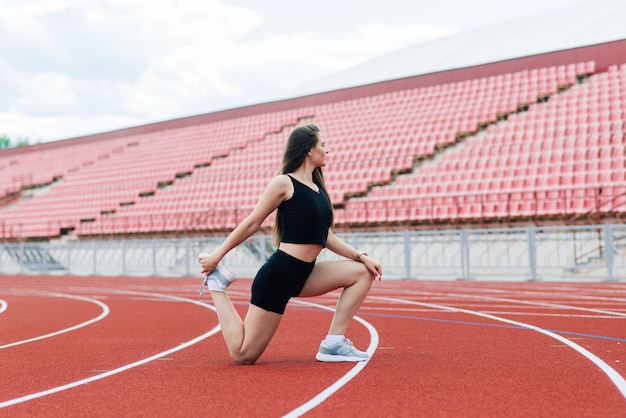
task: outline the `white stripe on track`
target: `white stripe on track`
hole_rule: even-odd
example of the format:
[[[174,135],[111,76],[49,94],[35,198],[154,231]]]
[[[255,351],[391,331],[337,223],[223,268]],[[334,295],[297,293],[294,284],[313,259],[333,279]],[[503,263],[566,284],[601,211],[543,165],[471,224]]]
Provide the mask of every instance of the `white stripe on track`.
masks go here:
[[[439,295],[449,297],[457,297],[463,299],[475,299],[491,301],[506,302],[524,305],[541,306],[566,310],[566,309],[575,310],[622,317],[626,317],[626,313],[622,312],[591,308],[546,302],[515,299],[491,296],[479,295],[471,295],[451,293],[443,293],[423,292],[424,294],[433,295]],[[560,296],[558,293],[551,296]]]
[[[51,333],[3,345],[0,346],[0,349],[3,349],[49,338],[73,331],[94,323],[101,320],[107,316],[110,311],[107,305],[97,300],[91,298],[80,296],[59,293],[45,292],[36,292],[52,297],[72,299],[84,301],[98,305],[102,308],[102,313],[98,316],[82,323]]]
[[[0,313],[2,313],[7,309],[8,305],[8,304],[5,300],[1,300],[0,298]]]
[[[327,388],[311,399],[283,416],[283,418],[292,418],[299,417],[308,412],[319,405],[345,385],[364,369],[369,362],[369,360],[361,362],[356,362],[353,368]],[[379,345],[379,337],[375,328],[370,323],[355,315],[353,319],[365,326],[370,334],[370,343],[366,351],[370,355],[370,360]],[[321,305],[292,298],[292,302],[304,305],[315,307],[333,312],[336,309]]]
[[[621,393],[624,398],[626,398],[626,381],[620,374],[601,359],[594,354],[568,339],[548,330],[532,325],[476,311],[469,310],[442,305],[425,303],[401,299],[386,297],[369,297],[369,299],[374,299],[390,301],[405,304],[409,304],[429,307],[442,310],[463,313],[482,317],[532,330],[555,339],[570,347],[584,356],[600,368],[609,378]]]
[[[219,332],[220,328],[218,325],[206,333],[201,335],[178,346],[138,361],[92,377],[80,380],[64,385],[10,400],[4,402],[0,402],[0,409],[39,398],[70,389],[99,380],[103,379],[158,359],[191,346]],[[175,296],[126,291],[121,291],[118,293],[122,293],[152,296],[157,298],[175,300],[195,304],[216,311],[213,306],[194,300]]]

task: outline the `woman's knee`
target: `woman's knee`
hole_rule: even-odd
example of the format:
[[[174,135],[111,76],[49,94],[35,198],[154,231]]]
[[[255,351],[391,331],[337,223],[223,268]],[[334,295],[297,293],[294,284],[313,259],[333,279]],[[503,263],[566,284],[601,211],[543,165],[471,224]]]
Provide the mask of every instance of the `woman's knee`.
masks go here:
[[[246,365],[250,365],[255,363],[259,359],[263,352],[263,350],[248,348],[249,349],[229,350],[231,357],[236,364]]]
[[[257,359],[261,356],[254,356],[247,354],[240,354],[242,353],[232,354],[231,352],[231,357],[232,357],[236,364],[243,365],[251,365],[255,363]]]
[[[359,270],[357,277],[357,283],[359,283],[364,286],[368,289],[371,287],[372,281],[372,274],[363,264]]]

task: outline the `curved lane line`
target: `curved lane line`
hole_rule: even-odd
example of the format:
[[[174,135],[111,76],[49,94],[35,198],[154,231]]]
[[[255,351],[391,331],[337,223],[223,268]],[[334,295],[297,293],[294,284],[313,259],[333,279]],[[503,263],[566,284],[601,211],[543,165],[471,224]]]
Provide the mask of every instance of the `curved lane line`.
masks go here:
[[[8,304],[5,300],[1,300],[0,298],[0,313],[2,313],[7,309],[8,305]]]
[[[433,296],[433,295],[450,297],[450,296],[467,299],[475,299],[493,301],[497,301],[528,305],[556,308],[565,310],[568,309],[601,314],[615,316],[626,317],[626,313],[622,312],[591,308],[587,308],[576,306],[546,302],[523,300],[514,299],[492,296],[470,295],[465,294],[447,293],[421,292],[420,293]],[[557,293],[551,296],[561,296]]]
[[[92,377],[80,380],[64,385],[10,400],[4,402],[0,402],[0,409],[17,404],[25,402],[70,389],[102,379],[150,362],[193,345],[219,332],[220,328],[218,325],[206,333],[201,335],[178,346],[133,363],[118,368]],[[141,295],[192,303],[215,311],[214,307],[205,303],[181,297],[139,292],[121,291],[117,293],[134,294]]]
[[[568,339],[545,329],[532,325],[476,311],[469,310],[442,305],[425,303],[401,299],[386,297],[371,297],[371,299],[385,300],[405,304],[411,304],[429,307],[441,310],[463,313],[482,317],[514,325],[532,330],[555,339],[567,345],[584,356],[600,368],[609,378],[617,388],[624,398],[626,398],[626,380],[620,374],[601,359],[594,354]]]
[[[41,340],[59,335],[76,330],[101,320],[107,316],[110,311],[107,305],[97,300],[81,296],[48,292],[41,292],[53,297],[73,299],[84,301],[98,305],[102,308],[102,312],[99,316],[79,324],[51,333],[32,338],[11,343],[0,346],[0,349],[2,349],[32,342]]]
[[[345,385],[364,369],[369,362],[369,360],[355,363],[354,367],[350,370],[338,380],[323,391],[305,403],[293,410],[283,416],[283,418],[293,418],[301,416],[319,405]],[[370,334],[370,343],[366,351],[370,356],[370,361],[379,344],[379,337],[375,328],[370,323],[355,315],[353,319],[365,326]],[[315,307],[333,312],[336,310],[326,306],[300,300],[293,299],[294,303]]]

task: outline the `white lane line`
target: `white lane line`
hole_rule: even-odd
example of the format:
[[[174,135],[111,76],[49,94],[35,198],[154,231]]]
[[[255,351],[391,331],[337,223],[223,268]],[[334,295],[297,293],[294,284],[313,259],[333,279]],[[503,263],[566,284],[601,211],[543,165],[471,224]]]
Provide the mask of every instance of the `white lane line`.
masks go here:
[[[299,417],[321,404],[328,398],[335,393],[362,371],[369,362],[367,361],[359,362],[355,363],[354,367],[334,383],[308,401],[283,416],[283,418],[292,418]],[[370,360],[379,345],[379,337],[375,328],[370,323],[357,316],[352,318],[366,327],[370,334],[370,343],[366,351],[370,355]],[[300,300],[293,299],[292,302],[304,305],[315,307],[333,312],[336,309],[322,305]]]
[[[606,319],[620,320],[623,319],[612,315],[573,314],[559,313],[532,312],[525,310],[514,310],[516,311],[508,310],[504,311],[488,310],[485,309],[480,311],[483,312],[498,315],[508,315],[529,316],[552,317],[581,318]],[[439,309],[421,308],[402,308],[380,307],[373,307],[369,306],[362,309],[368,312],[395,312],[426,313],[439,312]],[[485,304],[477,304],[477,307],[485,307]],[[506,308],[512,308],[509,304]],[[469,306],[463,306],[467,309]]]
[[[626,380],[620,374],[601,359],[595,355],[574,342],[555,333],[533,325],[511,320],[481,312],[469,310],[442,305],[417,302],[403,299],[384,297],[370,297],[370,299],[376,299],[390,301],[399,303],[430,307],[442,310],[469,314],[486,318],[502,322],[529,329],[553,338],[567,345],[584,356],[600,368],[609,378],[621,393],[624,398],[626,398]]]
[[[2,313],[7,309],[8,305],[8,303],[4,300],[0,299],[0,313]]]
[[[96,317],[82,323],[58,331],[28,339],[15,342],[3,345],[0,346],[0,349],[3,349],[49,338],[73,331],[94,323],[101,320],[107,316],[110,311],[107,305],[97,300],[91,298],[80,296],[59,293],[45,292],[36,292],[52,297],[72,299],[84,301],[98,305],[102,308],[102,313]]]
[[[70,389],[99,380],[103,379],[158,359],[191,346],[219,332],[220,328],[218,325],[206,333],[201,335],[178,346],[138,361],[101,374],[77,381],[64,385],[6,401],[0,403],[0,409],[17,404],[29,401],[49,395]],[[215,311],[214,307],[205,303],[186,298],[167,295],[151,294],[139,292],[127,292],[121,291],[120,293],[147,295],[163,299],[168,299],[195,304]]]
[[[474,299],[491,301],[506,302],[523,305],[541,306],[563,310],[568,309],[614,316],[626,317],[626,313],[622,312],[599,309],[560,304],[546,302],[522,300],[482,295],[473,295],[450,293],[420,292],[423,294],[430,295],[444,296],[448,298],[452,297],[456,297],[460,299]],[[558,297],[559,293],[551,296]]]
[[[622,318],[617,317],[614,315],[599,315],[571,314],[545,313],[533,313],[525,311],[524,312],[516,311],[499,311],[483,310],[483,312],[489,313],[497,315],[511,315],[526,316],[549,317],[579,318],[603,319],[622,320]]]

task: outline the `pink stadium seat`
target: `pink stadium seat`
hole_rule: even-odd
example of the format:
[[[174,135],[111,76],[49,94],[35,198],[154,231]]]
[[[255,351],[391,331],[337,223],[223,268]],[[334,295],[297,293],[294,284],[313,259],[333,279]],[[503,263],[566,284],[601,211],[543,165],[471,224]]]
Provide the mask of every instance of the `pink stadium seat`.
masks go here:
[[[62,221],[79,235],[187,230],[202,231],[232,229],[241,219],[239,208],[250,209],[279,168],[282,149],[290,129],[298,123],[318,122],[326,133],[331,154],[324,170],[333,202],[338,205],[336,221],[339,225],[372,222],[430,222],[483,221],[515,218],[560,217],[593,209],[595,201],[586,195],[574,200],[573,187],[595,190],[624,185],[624,118],[626,114],[626,99],[615,93],[626,80],[626,65],[615,66],[597,75],[593,60],[423,87],[418,87],[362,97],[175,128],[17,156],[0,157],[0,190],[14,190],[33,183],[50,183],[49,192],[1,211],[0,231],[12,231],[19,225],[29,225],[28,236],[56,236]],[[481,134],[464,140],[463,147],[456,147],[459,135],[470,134],[512,112],[502,122],[488,126]],[[49,228],[36,222],[44,213],[57,224]],[[414,162],[431,158],[437,151],[442,156],[425,167]],[[577,76],[591,75],[584,84],[577,84]],[[537,103],[544,94],[551,94],[550,101]],[[27,168],[35,164],[42,167],[36,174]],[[63,177],[63,184],[53,182],[55,175]],[[520,105],[528,105],[528,110],[516,113]],[[14,177],[5,175],[9,166]],[[569,90],[556,93],[568,84]]]

